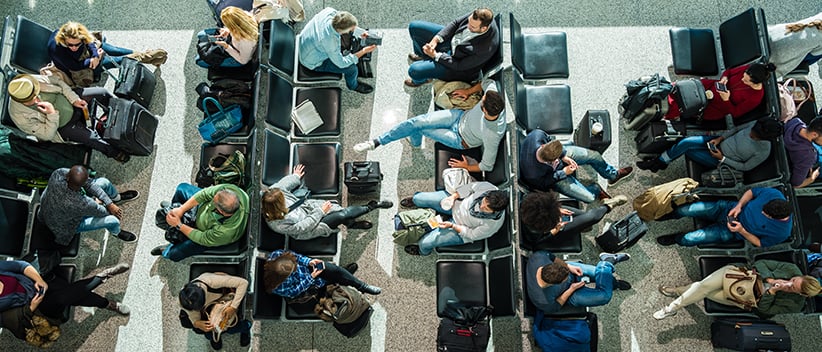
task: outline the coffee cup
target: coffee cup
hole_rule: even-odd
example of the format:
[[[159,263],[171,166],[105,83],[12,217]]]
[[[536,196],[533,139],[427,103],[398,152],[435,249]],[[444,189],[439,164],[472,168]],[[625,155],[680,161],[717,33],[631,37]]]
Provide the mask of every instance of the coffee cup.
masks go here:
[[[599,122],[596,122],[592,124],[591,129],[591,133],[594,135],[598,134],[602,132],[604,128],[603,124]]]

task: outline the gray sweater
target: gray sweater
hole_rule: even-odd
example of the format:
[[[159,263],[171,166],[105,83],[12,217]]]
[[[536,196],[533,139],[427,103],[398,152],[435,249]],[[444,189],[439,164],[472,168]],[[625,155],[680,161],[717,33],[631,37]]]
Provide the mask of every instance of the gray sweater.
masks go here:
[[[459,133],[464,143],[471,148],[482,146],[483,150],[482,159],[479,165],[480,170],[488,172],[492,170],[494,166],[497,154],[499,144],[507,127],[503,110],[495,121],[489,121],[485,119],[481,104],[477,104],[471,109],[465,112],[460,119],[459,126]],[[487,80],[483,82],[483,91],[497,91],[497,87],[493,81]]]
[[[285,215],[284,219],[276,220],[267,222],[267,225],[274,231],[298,240],[312,239],[318,237],[327,237],[334,233],[337,229],[332,229],[326,224],[320,221],[325,215],[321,208],[324,200],[308,199],[297,208],[290,211]],[[286,205],[288,208],[299,200],[292,192],[298,188],[301,184],[301,180],[299,176],[291,174],[285,177],[273,185],[269,186],[270,189],[279,188],[285,197]],[[333,204],[330,212],[342,210],[341,206],[337,204]]]
[[[462,225],[466,227],[465,231],[459,233],[465,243],[481,240],[490,237],[494,234],[502,227],[504,219],[504,215],[497,219],[481,219],[470,215],[470,207],[474,200],[488,191],[499,189],[491,183],[482,181],[470,183],[462,186],[457,189],[458,194],[461,199],[456,201],[453,206],[452,215],[455,224]]]
[[[55,242],[61,245],[68,245],[73,238],[81,221],[88,217],[104,217],[110,214],[106,207],[113,202],[108,195],[89,178],[83,186],[79,193],[68,188],[66,176],[69,172],[69,168],[61,168],[54,171],[50,177],[47,187],[41,196],[40,218],[55,235]],[[104,205],[98,204],[94,198],[99,199]]]
[[[779,77],[781,77],[793,70],[799,65],[807,54],[818,55],[822,55],[822,33],[814,27],[809,27],[798,32],[786,33],[785,26],[789,23],[775,24],[767,27],[770,41],[770,62],[776,66],[775,74]],[[808,23],[814,20],[822,19],[822,12],[811,17],[798,21],[804,23]]]
[[[771,142],[767,140],[754,140],[750,137],[751,129],[757,121],[753,121],[738,126],[725,132],[721,135],[724,139],[719,146],[721,151],[726,158],[724,164],[740,171],[749,171],[765,161],[770,154],[771,146]]]

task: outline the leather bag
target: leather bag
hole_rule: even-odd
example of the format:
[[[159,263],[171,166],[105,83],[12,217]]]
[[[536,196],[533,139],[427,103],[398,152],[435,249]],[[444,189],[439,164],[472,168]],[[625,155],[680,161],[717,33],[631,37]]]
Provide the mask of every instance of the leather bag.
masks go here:
[[[764,290],[761,278],[755,269],[750,269],[743,267],[734,267],[726,270],[723,277],[723,291],[725,298],[733,302],[739,307],[749,311],[757,307],[757,303],[761,297]]]
[[[673,211],[673,205],[677,206],[699,200],[698,194],[693,190],[700,185],[698,182],[690,178],[682,178],[657,186],[651,187],[634,199],[633,204],[634,209],[642,220],[647,221],[655,220]]]
[[[225,108],[214,98],[209,97],[202,100],[202,105],[206,115],[203,121],[198,126],[198,130],[203,139],[207,142],[212,143],[218,142],[243,127],[243,116],[242,111],[239,105],[232,105]],[[206,107],[207,103],[212,103],[218,108],[218,112],[214,113],[210,113]]]

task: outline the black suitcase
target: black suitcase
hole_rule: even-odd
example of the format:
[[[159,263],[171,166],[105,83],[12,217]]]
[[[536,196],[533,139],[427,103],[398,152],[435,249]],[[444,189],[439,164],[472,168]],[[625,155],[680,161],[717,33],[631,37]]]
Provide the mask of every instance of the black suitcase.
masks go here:
[[[151,101],[156,85],[156,78],[153,72],[148,68],[136,60],[131,58],[124,58],[119,66],[119,76],[115,78],[116,82],[114,92],[115,95],[122,98],[133,99],[143,106],[148,107]]]
[[[135,101],[118,98],[111,98],[108,109],[108,119],[105,130],[102,138],[110,144],[131,155],[146,156],[152,154],[155,135],[158,124],[158,119],[142,106]]]
[[[611,145],[611,126],[610,113],[606,110],[588,110],[580,123],[574,133],[574,145],[584,147],[602,153]],[[603,127],[601,132],[594,134],[592,132],[594,123],[600,123]]]
[[[700,116],[707,105],[707,100],[704,87],[699,79],[692,78],[678,81],[674,84],[671,94],[679,107],[680,118],[687,119],[696,118]]]
[[[354,162],[348,162],[344,163],[344,182],[348,189],[349,194],[363,194],[376,192],[380,192],[380,186],[383,176],[380,171],[380,167],[379,162],[371,161],[356,161]]]
[[[711,342],[714,347],[726,348],[737,351],[791,351],[791,339],[789,333],[783,324],[768,320],[763,320],[743,321],[723,319],[716,319],[711,325]]]
[[[666,150],[685,137],[686,126],[685,122],[679,121],[674,122],[667,120],[651,122],[647,127],[636,135],[635,140],[638,154],[659,154]]]
[[[455,323],[452,319],[446,317],[442,318],[438,328],[437,343],[437,352],[483,352],[487,350],[487,346],[490,338],[490,329],[487,320],[483,320],[472,326],[462,326]]]
[[[633,245],[643,236],[649,231],[648,226],[638,215],[636,211],[633,211],[624,218],[614,223],[602,233],[595,237],[596,244],[605,251],[611,253],[615,253],[623,250]]]
[[[370,321],[370,318],[373,312],[373,307],[369,307],[358,319],[350,323],[346,324],[333,323],[335,329],[343,335],[349,338],[356,336],[366,327],[367,327]]]

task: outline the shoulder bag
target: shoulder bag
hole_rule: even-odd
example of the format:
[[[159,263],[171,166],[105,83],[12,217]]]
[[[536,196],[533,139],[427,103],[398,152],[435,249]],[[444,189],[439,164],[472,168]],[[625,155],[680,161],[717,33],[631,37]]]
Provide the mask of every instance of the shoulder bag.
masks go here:
[[[213,143],[219,142],[230,134],[239,130],[243,125],[243,115],[240,106],[235,104],[225,108],[214,98],[209,97],[204,99],[202,105],[206,115],[203,121],[199,123],[198,128],[199,133],[206,142]],[[209,102],[213,104],[219,109],[216,113],[210,113],[206,107]]]
[[[764,290],[761,278],[755,269],[750,269],[743,267],[733,267],[725,271],[723,278],[723,292],[726,299],[733,302],[739,307],[749,311],[757,307],[757,303],[761,297]]]

